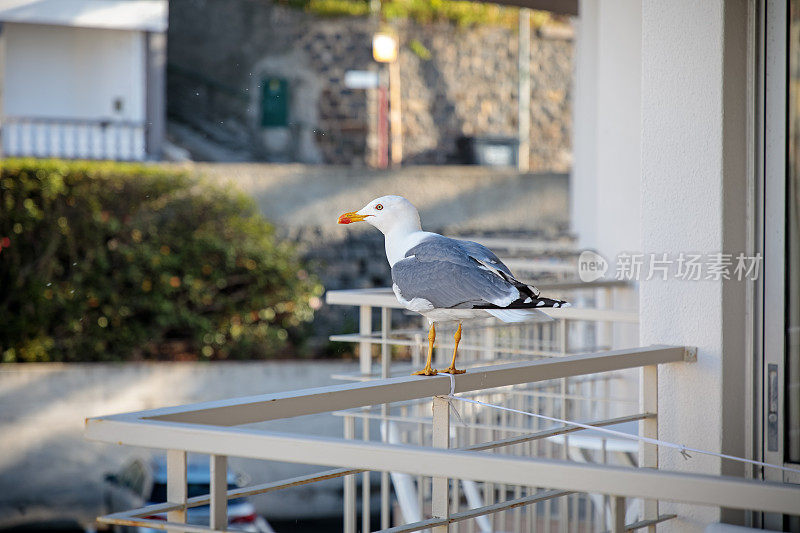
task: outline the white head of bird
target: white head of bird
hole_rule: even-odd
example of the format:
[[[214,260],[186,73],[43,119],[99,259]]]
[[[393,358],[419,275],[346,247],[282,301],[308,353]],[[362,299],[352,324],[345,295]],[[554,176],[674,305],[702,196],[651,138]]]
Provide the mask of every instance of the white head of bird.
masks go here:
[[[349,224],[354,222],[363,221],[375,227],[387,236],[394,233],[406,234],[422,230],[418,210],[404,197],[393,195],[388,195],[374,199],[358,211],[345,213],[339,216],[338,224]]]

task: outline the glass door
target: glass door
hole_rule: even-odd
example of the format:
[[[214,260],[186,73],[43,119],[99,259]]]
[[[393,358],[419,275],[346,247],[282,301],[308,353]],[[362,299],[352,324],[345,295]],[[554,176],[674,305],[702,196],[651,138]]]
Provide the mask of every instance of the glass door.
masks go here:
[[[761,352],[759,377],[761,385],[760,428],[760,452],[765,462],[795,467],[800,466],[800,0],[761,0],[762,13],[761,54],[763,79],[761,104],[763,113],[762,130],[762,226],[760,231],[764,255],[764,275],[760,302]],[[768,530],[800,532],[800,519],[793,517],[767,514],[761,517],[761,525]],[[800,475],[766,468],[762,473],[763,479],[800,484]]]

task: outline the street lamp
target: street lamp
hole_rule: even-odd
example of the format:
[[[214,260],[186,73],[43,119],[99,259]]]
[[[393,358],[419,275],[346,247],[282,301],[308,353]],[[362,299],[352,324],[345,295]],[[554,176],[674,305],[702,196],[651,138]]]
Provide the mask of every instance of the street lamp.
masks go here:
[[[391,35],[387,33],[376,33],[373,37],[373,56],[376,61],[382,63],[392,63],[397,59],[398,49],[397,40]]]
[[[391,160],[393,166],[399,166],[402,160],[401,100],[399,64],[398,59],[398,40],[391,34],[384,32],[379,32],[373,35],[373,58],[380,63],[388,63],[389,77],[389,93],[391,132]],[[379,115],[380,157],[379,166],[384,167],[388,165],[388,138],[386,115],[387,104],[385,87],[381,84],[379,88]]]

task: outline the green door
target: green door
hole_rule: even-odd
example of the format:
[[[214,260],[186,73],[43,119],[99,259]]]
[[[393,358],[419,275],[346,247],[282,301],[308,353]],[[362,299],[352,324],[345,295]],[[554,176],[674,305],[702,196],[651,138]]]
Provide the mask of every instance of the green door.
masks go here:
[[[266,78],[262,80],[261,89],[261,127],[284,127],[288,126],[288,80],[281,78]]]

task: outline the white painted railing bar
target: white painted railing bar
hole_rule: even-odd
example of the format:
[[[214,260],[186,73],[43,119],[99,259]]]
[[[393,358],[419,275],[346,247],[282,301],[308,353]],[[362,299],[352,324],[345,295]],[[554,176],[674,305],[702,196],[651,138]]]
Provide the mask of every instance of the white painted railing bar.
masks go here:
[[[210,527],[215,530],[225,530],[228,524],[227,511],[227,456],[212,454],[210,458]]]
[[[196,425],[147,421],[124,421],[109,419],[89,419],[85,434],[89,439],[162,449],[183,449],[194,452],[306,464],[312,462],[322,465],[380,471],[386,470],[426,476],[452,477],[527,486],[533,478],[541,486],[580,492],[620,495],[744,509],[751,509],[790,514],[799,512],[800,487],[783,484],[753,481],[727,477],[573,463],[561,460],[512,457],[481,453],[479,460],[474,452],[436,449],[285,434],[261,432],[239,428],[219,428]]]
[[[156,504],[99,518],[99,522],[120,525],[130,525],[132,520],[167,512],[169,523],[182,523],[185,519],[185,509],[207,504],[211,501],[209,494],[186,499],[184,494],[184,504],[170,496],[169,501],[174,503]],[[360,473],[364,471],[356,469],[337,469],[294,478],[242,488],[227,490],[224,497],[228,500],[247,496],[256,495]],[[563,426],[528,434],[512,437],[491,442],[483,442],[460,448],[462,450],[479,451],[513,445],[534,440],[581,430],[573,426]],[[168,450],[168,468],[177,467],[174,483],[168,483],[168,494],[175,494],[171,491],[182,488],[185,494],[185,451]],[[644,413],[591,422],[592,425],[599,426],[611,425],[656,417],[654,414]],[[514,505],[487,511],[484,512],[497,512]],[[470,510],[473,515],[479,516],[478,510]],[[183,518],[174,513],[182,513]],[[355,411],[347,414],[356,415]]]
[[[448,399],[476,404],[489,408],[512,412],[542,419],[552,422],[571,424],[589,430],[594,430],[626,439],[636,440],[654,445],[676,449],[687,458],[691,457],[688,452],[714,456],[724,459],[757,465],[763,467],[779,469],[794,473],[800,473],[798,469],[776,464],[757,461],[737,456],[699,449],[671,442],[609,429],[600,428],[595,426],[539,414],[526,412],[467,398],[448,395]]]
[[[340,305],[382,307],[397,309],[405,309],[398,301],[390,286],[380,288],[335,290],[326,292],[326,303],[333,305]],[[549,292],[559,290],[584,290],[611,289],[615,287],[616,283],[607,284],[594,282],[590,283],[560,281],[549,283],[535,283],[541,291]],[[626,282],[622,285],[631,285]]]
[[[426,529],[445,526],[449,524],[471,519],[486,515],[500,512],[572,494],[570,491],[547,490],[525,497],[501,502],[468,510],[453,513],[447,518],[433,518],[380,530],[375,533],[409,533]]]
[[[459,343],[459,351],[479,351],[485,353],[502,353],[538,357],[558,357],[563,356],[563,353],[554,349],[550,350],[517,348],[499,345],[499,346],[474,345],[466,343]],[[337,342],[365,343],[368,345],[374,345],[415,346],[418,344],[414,340],[395,337],[382,338],[377,336],[366,336],[358,334],[340,334],[328,336],[330,341]],[[445,349],[452,350],[455,345],[447,342],[441,342],[436,345],[437,349]],[[482,364],[487,364],[483,360]]]
[[[656,346],[477,368],[458,376],[402,377],[169,408],[87,419],[86,436],[95,440],[146,447],[211,454],[224,461],[229,456],[339,467],[339,470],[315,474],[339,477],[364,471],[401,472],[444,480],[433,494],[434,500],[448,506],[447,479],[461,479],[528,487],[533,479],[537,485],[555,490],[615,495],[617,503],[628,497],[794,514],[799,513],[800,487],[735,478],[570,462],[562,460],[509,456],[474,451],[446,449],[276,433],[232,426],[296,416],[430,398],[440,404],[439,415],[449,414],[446,395],[488,390],[519,384],[534,384],[554,379],[656,365],[692,359],[693,350],[682,347]],[[155,520],[154,528],[200,532],[214,529]],[[231,497],[222,478],[213,489],[212,508]],[[435,443],[441,446],[449,439],[449,422],[434,424]],[[137,521],[129,512],[106,516],[104,520]],[[345,424],[345,436],[355,437],[352,415]],[[438,508],[439,519],[449,520],[458,513]],[[211,523],[222,529],[226,527],[217,511]],[[647,522],[661,517],[645,516]]]
[[[188,498],[187,473],[187,455],[186,451],[180,450],[167,450],[167,502],[176,506],[169,510],[167,514],[167,521],[181,523],[186,523],[186,505]]]
[[[433,518],[445,519],[443,523],[432,527],[432,533],[447,533],[448,529],[446,520],[450,516],[448,483],[448,476],[433,476],[432,483],[431,512]],[[450,405],[448,399],[438,396],[433,398],[433,428],[432,443],[434,448],[449,449],[450,431]]]
[[[363,472],[364,470],[341,468],[293,478],[246,487],[231,489],[225,493],[228,500],[267,493],[305,485],[321,481],[339,478],[349,475]],[[99,521],[106,523],[116,523],[120,520],[129,519],[202,506],[210,504],[210,494],[188,498],[185,504],[174,503],[170,502],[150,505],[139,508],[111,514],[98,518]]]
[[[228,527],[218,530],[205,526],[166,521],[156,519],[140,518],[112,518],[113,514],[105,517],[98,517],[97,522],[110,525],[115,525],[135,527],[145,527],[150,529],[174,531],[190,533],[213,533],[217,532],[221,533],[238,531],[245,532],[248,530]]]
[[[233,426],[291,417],[450,394],[450,379],[445,374],[430,377],[410,376],[332,386],[187,405],[90,419],[86,429],[112,421],[133,421],[146,420],[222,426]],[[580,375],[612,371],[684,360],[686,355],[685,347],[665,346],[646,347],[578,355],[477,368],[455,377],[455,392],[459,393]],[[119,440],[111,437],[112,442]]]
[[[505,446],[517,443],[510,441],[518,440],[522,442],[555,436],[564,433],[570,433],[584,429],[576,426],[560,426],[530,434],[530,428],[505,425],[502,430],[506,432],[513,432],[522,433],[522,435],[457,448],[465,450],[475,450],[474,446],[491,448]],[[387,415],[385,418],[379,414],[351,410],[332,413],[336,416],[352,417],[357,419],[384,420],[415,427],[421,424],[430,426],[434,421],[430,418]],[[657,417],[655,413],[644,413],[624,416],[610,419],[595,421],[581,421],[582,424],[600,427]],[[489,430],[497,430],[497,425],[473,423],[468,424],[470,428]],[[508,441],[511,444],[500,444]],[[492,445],[498,442],[498,446]]]
[[[511,396],[521,396],[533,398],[562,398],[561,393],[554,393],[533,389],[515,389],[502,388],[493,390],[475,391],[471,394],[475,395],[492,394],[498,392]],[[622,404],[639,405],[639,401],[627,399],[623,397],[600,397],[585,395],[568,393],[563,395],[566,400],[588,401],[621,405]],[[352,415],[357,417],[368,416],[375,416],[371,414],[364,415],[364,412],[346,411],[338,411],[333,413],[336,416]],[[399,421],[404,420],[412,420],[416,423],[425,419],[406,416],[395,418]],[[394,404],[395,406],[404,405],[412,405],[421,400],[410,400],[406,402],[398,402]],[[573,383],[578,382],[573,379]]]
[[[555,319],[577,320],[603,322],[638,323],[638,313],[611,309],[584,308],[574,307],[548,308],[541,310]],[[326,295],[326,303],[333,305],[349,305],[367,307],[379,307],[393,309],[404,309],[391,290],[387,293],[365,289],[360,291],[329,291]],[[359,330],[362,335],[368,331],[364,326]]]
[[[612,530],[612,533],[625,533],[626,529],[625,524],[625,520],[626,504],[624,496],[614,495],[611,499]]]
[[[582,430],[583,428],[572,426],[560,426],[560,427],[543,430],[533,433],[506,438],[489,442],[479,443],[464,447],[459,449],[471,451],[479,451],[514,445],[559,435],[571,433]],[[649,419],[656,419],[655,413],[644,413],[640,414],[620,417],[589,423],[590,425],[600,427],[633,421]]]
[[[183,523],[186,509],[209,504],[211,499],[209,494],[184,499],[185,504],[171,498],[167,503],[155,504],[98,518],[103,523],[121,525],[130,525],[130,520],[168,512],[168,522]],[[267,493],[360,473],[365,470],[341,468],[253,486],[227,490],[225,496],[227,500]],[[563,426],[490,442],[485,442],[457,448],[466,451],[480,451],[513,445],[582,430],[574,426]],[[177,463],[176,483],[168,483],[168,491],[183,487],[185,492],[185,463],[186,451],[168,450],[168,468],[170,468],[170,458]],[[654,418],[656,414],[644,413],[591,422],[586,422],[598,427],[645,419]],[[480,508],[486,510],[483,514],[497,512],[535,501],[541,501],[541,495],[534,495],[534,500],[530,501],[526,497],[516,504],[508,502]],[[461,513],[451,514],[451,522],[461,520],[481,514],[477,508]],[[435,525],[426,520],[420,530]],[[172,513],[182,513],[183,518],[172,518],[179,516]],[[356,412],[348,412],[347,416],[356,416]],[[181,459],[183,459],[183,470],[181,471]],[[461,515],[464,518],[453,518]],[[418,529],[407,529],[412,532]]]
[[[658,369],[656,365],[641,367],[639,378],[639,400],[641,409],[653,412],[658,412]],[[639,441],[638,464],[639,468],[658,468],[658,449],[655,444]],[[639,422],[639,435],[649,439],[658,439],[658,424],[657,419],[650,419]],[[643,501],[643,519],[654,519],[659,516],[659,502],[653,498]],[[648,533],[656,533],[655,523],[648,526]]]
[[[645,520],[640,520],[624,526],[624,531],[635,531],[639,529],[648,528],[654,528],[658,524],[675,518],[678,516],[675,514],[666,514],[664,515],[659,515],[657,518]]]
[[[343,533],[355,533],[357,520],[356,511],[356,477],[353,475],[348,475],[345,479],[343,485]],[[353,417],[346,416],[344,420],[343,435],[346,440],[353,440],[355,437],[355,421]],[[358,473],[357,470],[351,473]]]

